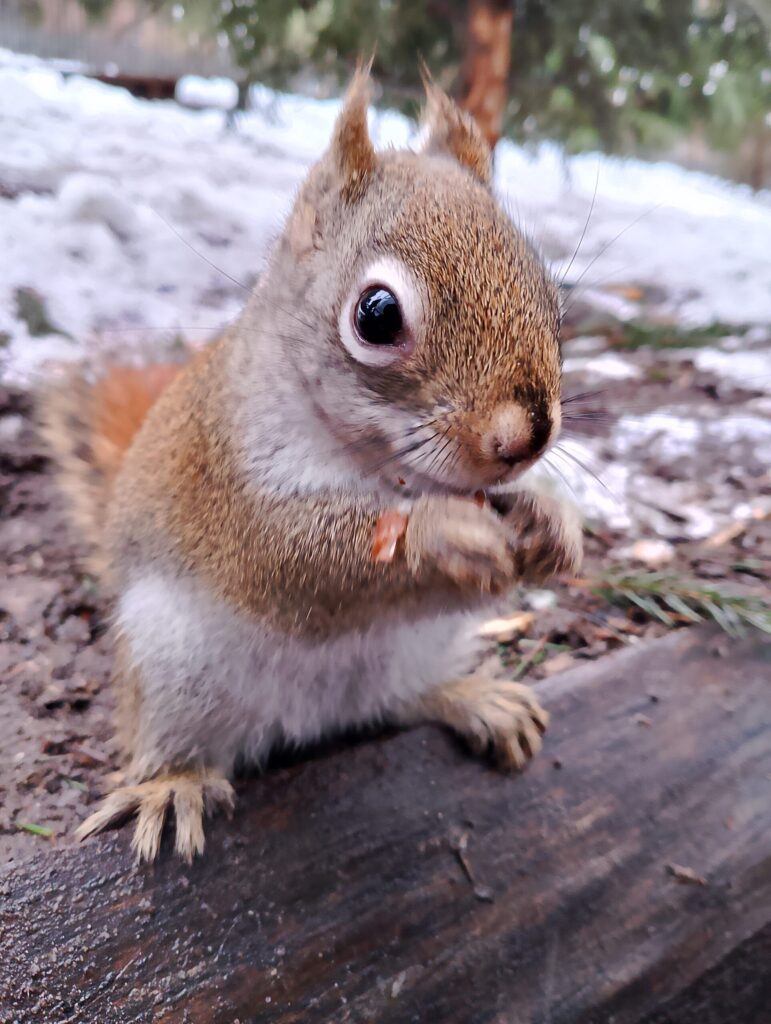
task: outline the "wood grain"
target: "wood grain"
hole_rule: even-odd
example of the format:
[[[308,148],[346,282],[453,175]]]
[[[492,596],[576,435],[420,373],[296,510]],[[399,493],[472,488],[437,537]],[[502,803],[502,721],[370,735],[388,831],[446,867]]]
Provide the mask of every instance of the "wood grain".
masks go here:
[[[190,869],[166,856],[155,868],[133,869],[125,832],[71,851],[48,853],[1,879],[0,1019],[25,1021],[190,1022],[197,1024],[350,1022],[504,1024],[767,1024],[771,1018],[771,647],[691,629],[593,663],[542,684],[539,691],[554,717],[545,751],[523,777],[503,777],[467,756],[449,736],[431,728],[359,742],[241,783],[236,818],[212,825],[206,855]],[[682,884],[666,870],[669,863],[693,869],[707,885]],[[460,863],[459,847],[475,884]]]

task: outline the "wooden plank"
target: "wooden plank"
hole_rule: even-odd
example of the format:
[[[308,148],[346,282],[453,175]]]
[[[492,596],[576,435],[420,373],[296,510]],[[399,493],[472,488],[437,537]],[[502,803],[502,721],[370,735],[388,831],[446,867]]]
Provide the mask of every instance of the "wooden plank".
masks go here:
[[[8,1020],[231,1023],[239,1022],[470,1022],[474,1024],[685,1024],[768,1024],[771,905],[771,648],[690,629],[545,682],[540,692],[555,716],[544,753],[523,777],[507,778],[469,758],[451,739],[433,728],[378,738],[276,770],[242,785],[236,819],[212,826],[206,856],[189,869],[167,856],[154,868],[133,869],[125,833],[70,851],[47,853],[2,880],[1,1004]],[[666,871],[669,862],[694,869],[707,884],[682,884]],[[453,849],[464,834],[476,894]]]

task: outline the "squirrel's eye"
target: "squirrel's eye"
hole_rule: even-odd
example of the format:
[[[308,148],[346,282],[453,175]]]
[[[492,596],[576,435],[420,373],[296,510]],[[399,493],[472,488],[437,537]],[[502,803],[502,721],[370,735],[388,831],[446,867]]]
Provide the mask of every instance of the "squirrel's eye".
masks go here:
[[[391,346],[400,343],[403,327],[403,318],[398,300],[389,290],[381,286],[376,285],[368,288],[361,294],[355,309],[354,318],[356,330],[360,338],[366,343],[378,346]]]

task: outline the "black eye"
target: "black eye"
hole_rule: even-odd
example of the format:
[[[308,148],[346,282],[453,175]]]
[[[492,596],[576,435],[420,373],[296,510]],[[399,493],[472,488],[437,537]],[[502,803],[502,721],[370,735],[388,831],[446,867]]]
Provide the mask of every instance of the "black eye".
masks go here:
[[[399,342],[403,328],[403,320],[399,302],[393,294],[382,286],[372,286],[364,291],[358,301],[354,316],[357,333],[362,340],[372,345],[385,346],[394,345]]]

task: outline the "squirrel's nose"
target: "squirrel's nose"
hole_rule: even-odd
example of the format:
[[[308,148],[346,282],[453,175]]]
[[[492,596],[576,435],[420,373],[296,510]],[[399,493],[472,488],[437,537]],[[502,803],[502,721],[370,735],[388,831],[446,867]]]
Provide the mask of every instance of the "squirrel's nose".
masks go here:
[[[495,440],[494,447],[496,457],[507,466],[512,467],[527,457],[529,453],[529,446],[526,442],[520,441],[509,441]]]
[[[536,455],[543,447],[548,436],[549,430],[543,431],[531,413],[517,403],[512,402],[499,405],[492,415],[489,428],[482,442],[483,449],[488,456],[509,468]]]

